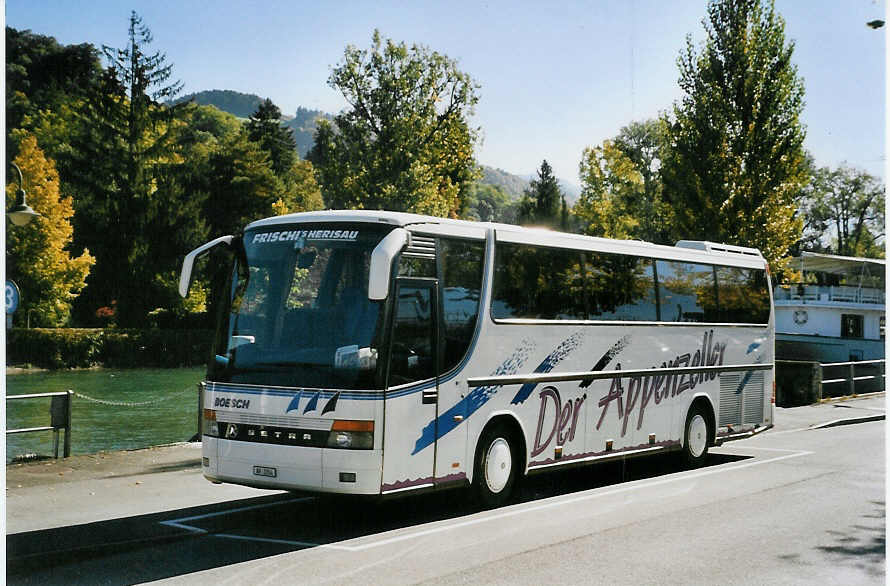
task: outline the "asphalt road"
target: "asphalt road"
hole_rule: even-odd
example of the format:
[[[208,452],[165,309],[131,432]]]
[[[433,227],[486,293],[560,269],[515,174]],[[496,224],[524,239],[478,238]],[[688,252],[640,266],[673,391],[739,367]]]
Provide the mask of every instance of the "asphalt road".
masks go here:
[[[128,516],[117,513],[91,523],[65,524],[7,535],[8,581],[15,584],[134,583],[158,580],[174,583],[400,584],[405,583],[454,584],[883,584],[885,571],[885,421],[878,421],[818,429],[779,429],[713,450],[707,467],[679,472],[668,458],[644,459],[536,476],[525,482],[515,504],[492,511],[474,511],[461,491],[379,502],[330,499],[283,493],[247,498]]]

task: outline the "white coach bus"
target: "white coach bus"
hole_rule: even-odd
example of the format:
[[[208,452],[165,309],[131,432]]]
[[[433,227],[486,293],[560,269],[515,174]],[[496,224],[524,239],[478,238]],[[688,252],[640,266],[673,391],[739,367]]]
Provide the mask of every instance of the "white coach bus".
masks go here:
[[[500,224],[470,222],[391,212],[326,211],[287,215],[253,222],[239,236],[223,236],[189,253],[183,263],[179,293],[187,295],[195,259],[217,245],[229,245],[234,258],[207,378],[201,385],[203,412],[203,474],[211,481],[269,488],[377,495],[469,484],[487,506],[504,502],[521,476],[561,466],[675,451],[691,466],[703,462],[709,447],[772,427],[774,394],[774,316],[767,264],[756,249],[685,240],[672,247],[633,241],[618,241]]]

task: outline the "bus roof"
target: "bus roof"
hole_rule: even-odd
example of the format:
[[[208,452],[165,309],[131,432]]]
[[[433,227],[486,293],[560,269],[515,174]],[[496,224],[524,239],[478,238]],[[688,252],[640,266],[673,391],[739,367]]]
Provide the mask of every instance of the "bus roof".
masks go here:
[[[488,233],[493,231],[497,241],[553,247],[616,253],[690,262],[700,262],[758,268],[764,268],[766,263],[758,249],[701,241],[680,241],[674,246],[660,245],[638,240],[620,240],[566,233],[540,227],[524,227],[508,224],[451,219],[409,213],[373,210],[328,210],[312,212],[304,212],[267,218],[250,223],[245,229],[255,229],[285,224],[321,222],[381,223],[405,228],[416,234],[449,235],[472,238],[484,239]]]

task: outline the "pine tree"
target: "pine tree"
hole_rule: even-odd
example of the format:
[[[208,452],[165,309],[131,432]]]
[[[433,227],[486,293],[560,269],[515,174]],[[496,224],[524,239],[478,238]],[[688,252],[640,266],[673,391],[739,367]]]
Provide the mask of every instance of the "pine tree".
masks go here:
[[[171,238],[183,236],[190,223],[174,216],[183,209],[185,193],[172,179],[174,167],[182,162],[175,139],[182,124],[176,119],[188,104],[169,107],[162,103],[174,97],[183,86],[180,81],[170,82],[173,69],[162,52],[146,53],[153,40],[151,33],[136,13],[131,12],[127,47],[120,49],[102,46],[108,64],[95,91],[86,105],[80,129],[82,133],[73,145],[81,164],[72,166],[76,174],[72,179],[80,196],[76,203],[76,223],[78,242],[94,251],[98,262],[83,301],[90,306],[81,315],[116,301],[121,325],[132,326],[144,325],[148,311],[157,307],[166,287],[156,277],[160,271],[165,271],[178,260],[158,253]]]
[[[269,153],[273,171],[280,177],[291,168],[297,157],[295,150],[296,144],[292,131],[281,125],[281,111],[268,97],[259,105],[246,124],[247,133],[251,141],[257,142],[263,150]]]
[[[531,224],[557,227],[563,223],[561,211],[564,204],[564,196],[548,162],[544,159],[537,173],[537,177],[531,181],[529,186],[525,191],[520,202],[519,220],[520,224]]]

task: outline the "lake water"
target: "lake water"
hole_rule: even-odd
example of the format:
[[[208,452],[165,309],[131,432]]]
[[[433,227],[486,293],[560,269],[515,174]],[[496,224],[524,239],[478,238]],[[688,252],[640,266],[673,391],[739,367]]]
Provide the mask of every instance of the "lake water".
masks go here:
[[[87,454],[105,450],[133,449],[188,440],[197,432],[197,383],[204,377],[205,368],[176,369],[109,369],[18,374],[6,376],[6,395],[54,392],[70,390],[75,392],[72,405],[72,454]],[[48,426],[50,422],[50,398],[6,401],[6,429]],[[52,456],[53,450],[53,431],[7,435],[7,463],[16,455],[30,453]],[[60,432],[60,456],[65,433]]]

